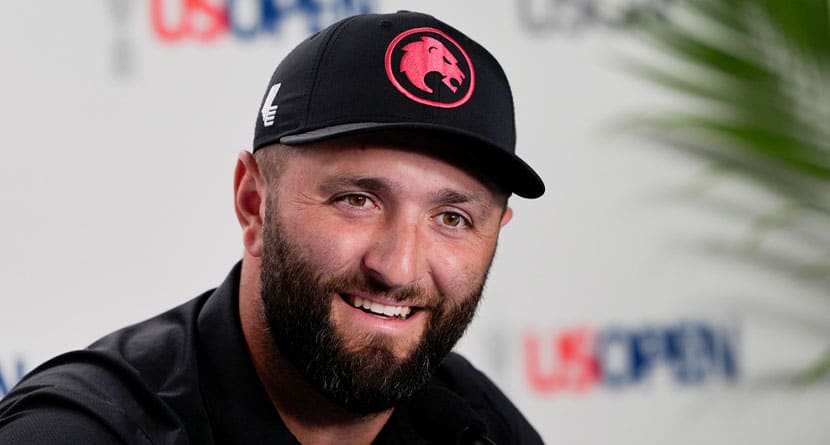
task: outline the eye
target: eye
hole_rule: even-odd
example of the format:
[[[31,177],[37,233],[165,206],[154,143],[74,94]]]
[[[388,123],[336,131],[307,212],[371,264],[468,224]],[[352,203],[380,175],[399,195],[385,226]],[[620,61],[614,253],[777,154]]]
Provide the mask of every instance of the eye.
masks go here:
[[[348,193],[336,197],[331,201],[342,207],[355,210],[368,210],[379,207],[373,197],[362,193]]]
[[[362,207],[366,206],[368,202],[368,198],[364,195],[354,194],[350,194],[341,198],[348,204],[355,207]]]
[[[360,193],[346,193],[341,195],[333,197],[330,202],[336,207],[347,214],[354,215],[368,215],[368,212],[375,212],[381,208],[376,198],[368,194]]]
[[[452,64],[449,59],[445,56],[444,55],[443,60],[445,63],[446,64],[450,65]]]
[[[469,226],[469,223],[465,217],[458,213],[454,212],[445,212],[440,215],[440,220],[443,225],[450,227],[456,228]]]

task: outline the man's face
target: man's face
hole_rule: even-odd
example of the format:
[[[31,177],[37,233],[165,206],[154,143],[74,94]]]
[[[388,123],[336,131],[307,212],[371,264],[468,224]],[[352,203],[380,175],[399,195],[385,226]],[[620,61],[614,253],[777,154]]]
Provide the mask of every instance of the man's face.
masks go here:
[[[358,413],[385,410],[418,389],[458,340],[473,317],[493,255],[504,212],[504,200],[466,172],[431,156],[377,144],[363,145],[326,144],[297,150],[288,159],[275,184],[270,184],[266,208],[261,277],[262,298],[269,329],[281,355],[330,400]]]

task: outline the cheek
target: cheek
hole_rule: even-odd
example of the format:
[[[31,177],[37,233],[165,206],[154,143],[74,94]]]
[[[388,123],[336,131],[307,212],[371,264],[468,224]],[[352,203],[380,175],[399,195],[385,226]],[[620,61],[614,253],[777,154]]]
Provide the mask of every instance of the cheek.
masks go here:
[[[446,248],[439,254],[434,255],[431,264],[432,277],[440,293],[446,297],[457,301],[467,297],[481,286],[488,270],[494,249],[487,247],[481,248],[465,249],[457,247],[453,248]]]
[[[355,263],[359,263],[362,254],[371,238],[366,231],[347,230],[343,225],[314,223],[295,222],[287,225],[286,229],[291,232],[292,238],[300,253],[307,260],[318,266],[330,271],[347,269],[353,267]]]

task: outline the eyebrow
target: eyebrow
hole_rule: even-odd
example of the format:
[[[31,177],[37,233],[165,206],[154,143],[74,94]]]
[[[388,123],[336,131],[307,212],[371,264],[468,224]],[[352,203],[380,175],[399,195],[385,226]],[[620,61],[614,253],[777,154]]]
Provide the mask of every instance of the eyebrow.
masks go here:
[[[324,192],[331,192],[339,190],[345,187],[353,187],[378,193],[387,192],[393,189],[394,184],[390,181],[382,178],[353,175],[345,175],[343,176],[338,176],[326,179],[320,184],[319,189]]]
[[[432,197],[432,201],[449,204],[456,204],[481,201],[474,196],[476,195],[470,195],[446,188],[435,193]]]
[[[431,201],[437,204],[470,204],[476,207],[480,212],[485,213],[490,210],[489,200],[486,199],[478,193],[473,193],[469,194],[460,192],[456,190],[444,188],[438,191],[431,197]]]
[[[392,192],[398,185],[392,180],[377,177],[357,175],[344,175],[329,178],[325,180],[320,184],[319,189],[325,193],[331,193],[346,188],[352,187],[380,194]],[[489,200],[479,193],[466,193],[453,189],[447,188],[443,188],[431,194],[429,199],[432,204],[444,205],[461,204],[469,204],[475,207],[482,213],[487,213],[492,207]]]

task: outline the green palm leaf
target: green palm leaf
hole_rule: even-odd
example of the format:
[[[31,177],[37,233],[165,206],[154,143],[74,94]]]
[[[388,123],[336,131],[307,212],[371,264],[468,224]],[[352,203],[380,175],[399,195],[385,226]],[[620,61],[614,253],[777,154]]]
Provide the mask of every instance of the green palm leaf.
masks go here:
[[[830,297],[830,0],[688,0],[675,3],[665,16],[640,16],[631,29],[672,62],[670,67],[628,60],[626,67],[637,75],[685,97],[682,110],[662,112],[659,117],[640,116],[632,120],[639,129],[645,129],[663,145],[681,149],[713,162],[719,171],[730,171],[780,199],[781,208],[748,223],[750,254],[763,255],[758,249],[770,229],[781,228],[800,218],[818,219],[821,223],[810,225],[812,233],[804,234],[805,250],[823,252],[819,257],[795,259],[800,263],[789,269],[799,271],[801,279],[826,288]],[[811,382],[830,374],[830,355],[829,351],[801,376],[802,382]]]

